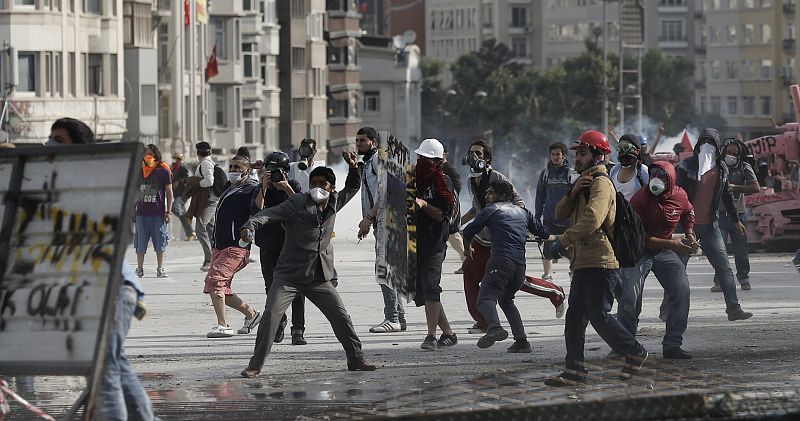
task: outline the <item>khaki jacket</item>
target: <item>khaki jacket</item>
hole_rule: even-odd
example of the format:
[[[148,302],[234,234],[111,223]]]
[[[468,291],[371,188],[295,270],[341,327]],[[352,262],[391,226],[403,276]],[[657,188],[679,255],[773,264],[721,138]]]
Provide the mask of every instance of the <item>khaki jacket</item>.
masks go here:
[[[588,268],[617,269],[619,265],[614,253],[612,246],[602,227],[603,225],[608,233],[612,233],[616,214],[616,190],[610,178],[599,176],[592,181],[588,202],[583,191],[573,198],[568,192],[556,206],[556,217],[561,220],[570,218],[570,227],[566,232],[558,237],[561,243],[567,250],[567,255],[571,261],[571,271]],[[580,176],[607,172],[605,165],[598,165],[583,171]]]

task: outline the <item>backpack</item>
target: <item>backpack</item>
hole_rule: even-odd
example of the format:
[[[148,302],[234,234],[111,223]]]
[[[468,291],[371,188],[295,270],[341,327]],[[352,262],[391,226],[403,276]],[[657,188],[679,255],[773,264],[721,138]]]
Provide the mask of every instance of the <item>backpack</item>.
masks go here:
[[[604,225],[601,226],[604,232],[609,239],[619,264],[622,268],[635,266],[638,261],[643,255],[645,251],[646,232],[641,219],[628,200],[626,200],[623,194],[617,191],[616,194],[616,216],[613,229],[613,236],[609,234]],[[604,173],[595,173],[592,178],[603,177],[610,177]],[[585,189],[584,194],[587,200],[589,200],[589,191]]]
[[[214,182],[211,188],[213,193],[219,198],[225,190],[228,179],[226,172],[218,165],[215,165],[213,171]]]
[[[461,216],[459,194],[454,188],[453,181],[449,176],[445,175],[445,178],[454,195],[454,204],[449,221],[449,234],[451,235],[459,232],[460,228],[460,224]]]

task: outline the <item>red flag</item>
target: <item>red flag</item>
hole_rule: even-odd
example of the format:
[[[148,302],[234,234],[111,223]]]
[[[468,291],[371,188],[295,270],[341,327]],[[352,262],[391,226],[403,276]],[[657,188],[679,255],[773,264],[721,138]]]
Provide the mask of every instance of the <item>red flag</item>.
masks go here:
[[[681,142],[684,152],[690,152],[694,149],[689,138],[687,129],[686,131],[685,129],[684,132]]]
[[[189,26],[191,23],[191,15],[190,0],[184,0],[184,16],[185,26]]]
[[[369,4],[366,0],[362,0],[358,5],[358,12],[361,13],[367,13],[369,10]]]
[[[212,51],[207,64],[206,73],[206,81],[218,74],[218,63],[217,58],[216,45],[213,46]]]

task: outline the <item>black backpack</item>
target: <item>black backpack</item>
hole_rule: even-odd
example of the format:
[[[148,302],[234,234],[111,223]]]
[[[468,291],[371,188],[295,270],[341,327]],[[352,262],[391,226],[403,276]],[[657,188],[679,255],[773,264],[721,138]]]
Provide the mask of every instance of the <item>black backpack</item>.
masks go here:
[[[218,165],[214,165],[213,174],[214,179],[213,184],[211,187],[213,193],[219,198],[225,190],[228,179],[226,172]]]
[[[609,234],[604,225],[601,226],[604,232],[609,239],[620,267],[633,267],[645,252],[646,232],[640,217],[623,194],[617,191],[616,194],[616,215],[613,236]],[[604,176],[610,178],[607,173],[597,173],[592,175],[595,178]],[[584,194],[587,200],[589,200],[589,191],[585,189]]]

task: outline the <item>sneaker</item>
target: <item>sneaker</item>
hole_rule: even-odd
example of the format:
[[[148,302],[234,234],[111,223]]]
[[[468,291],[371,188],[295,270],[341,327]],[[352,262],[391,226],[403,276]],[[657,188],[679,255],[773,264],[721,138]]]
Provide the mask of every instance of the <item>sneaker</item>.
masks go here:
[[[721,286],[719,284],[715,284],[715,285],[711,287],[710,291],[713,292],[717,293],[722,292]]]
[[[168,276],[165,271],[164,268],[160,267],[157,267],[157,277],[160,278],[167,278]]]
[[[192,234],[188,236],[186,241],[193,241],[197,240],[196,234],[194,233],[192,233]]]
[[[207,334],[207,338],[222,338],[235,336],[233,330],[228,326],[223,326],[216,324],[212,328]]]
[[[551,281],[553,280],[552,274],[548,273],[543,273],[541,277],[542,280]]]
[[[546,379],[544,383],[548,386],[557,387],[577,386],[582,383],[586,383],[587,371],[576,371],[567,369],[559,375]]]
[[[426,350],[436,350],[437,348],[437,341],[435,336],[433,335],[427,335],[421,345],[421,349]]]
[[[478,340],[477,345],[478,347],[483,349],[491,347],[494,343],[498,341],[502,341],[508,338],[508,332],[502,329],[494,332],[490,332],[486,333],[483,337]]]
[[[276,331],[276,333],[275,337],[273,341],[275,343],[279,343],[283,341],[285,336],[285,328],[287,324],[288,321],[285,314],[284,314],[282,318]]]
[[[616,361],[620,361],[623,359],[623,355],[613,350],[611,350],[606,356],[605,358],[609,360]]]
[[[749,281],[749,279],[747,280],[743,280],[740,282],[741,290],[744,291],[749,291],[752,289],[751,284]]]
[[[374,371],[378,368],[374,365],[369,364],[363,359],[358,359],[356,360],[348,360],[347,365],[349,371]]]
[[[452,335],[446,335],[443,333],[440,338],[437,342],[437,348],[448,348],[453,346],[457,344],[458,342],[456,334],[455,335],[454,331]]]
[[[464,272],[463,266],[459,267],[455,272],[454,270],[454,274],[463,274]]]
[[[141,267],[137,267],[135,270],[135,272],[136,276],[140,278],[143,277],[144,273],[143,268]]]
[[[563,300],[560,305],[556,307],[555,312],[556,310],[556,318],[559,319],[563,317],[565,313],[566,309],[566,300]]]
[[[400,330],[402,331],[406,331],[407,329],[407,322],[404,320],[400,320],[399,322],[400,326]]]
[[[663,348],[663,359],[691,359],[693,356],[684,350],[679,346],[674,346],[676,347]]]
[[[244,321],[243,327],[237,330],[237,334],[249,334],[260,322],[262,318],[262,313],[257,311],[255,315],[254,315],[252,319],[245,318]]]
[[[200,269],[200,270],[204,272],[208,272],[210,270],[210,266],[211,266],[210,262],[204,262]]]
[[[291,338],[292,344],[293,345],[307,345],[307,341],[304,338],[303,332],[299,331],[293,330],[291,334],[292,340]]]
[[[251,368],[248,367],[240,373],[242,377],[249,378],[253,378],[258,376],[260,372],[260,370]]]
[[[743,311],[740,307],[735,310],[727,312],[727,317],[729,321],[745,320],[750,318],[754,315],[752,313]]]
[[[532,353],[532,348],[527,338],[522,340],[516,340],[507,350],[508,353]]]
[[[470,328],[468,328],[467,333],[470,334],[484,334],[488,331],[487,330],[486,328],[482,328],[476,323]]]
[[[621,380],[630,380],[634,376],[639,373],[641,368],[649,357],[649,353],[643,348],[639,354],[630,355],[625,357],[625,366],[619,376]]]
[[[392,322],[388,320],[384,320],[384,321],[377,325],[369,329],[369,332],[374,333],[383,333],[398,332],[402,330],[402,328],[399,322]]]

